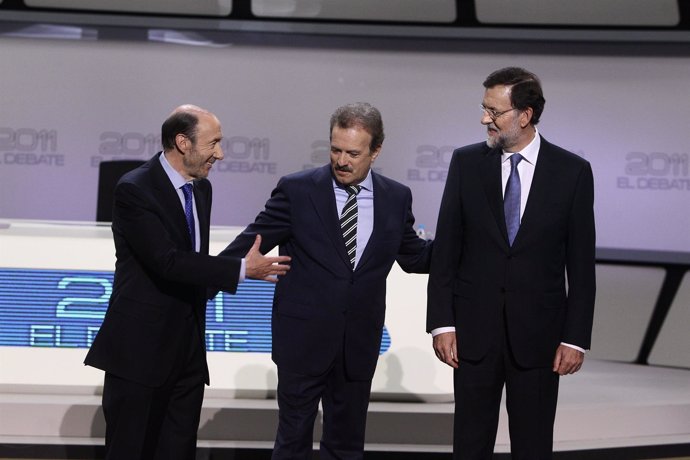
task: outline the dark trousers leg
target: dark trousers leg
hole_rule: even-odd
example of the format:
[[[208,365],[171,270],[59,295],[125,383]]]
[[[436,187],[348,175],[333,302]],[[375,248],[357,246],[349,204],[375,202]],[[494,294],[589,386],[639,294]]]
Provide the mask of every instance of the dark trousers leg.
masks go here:
[[[320,446],[320,460],[358,460],[363,458],[364,442],[367,412],[371,385],[371,380],[363,381],[353,381],[346,376],[343,359],[340,355],[327,372],[319,376],[308,376],[290,373],[278,368],[278,387],[279,423],[272,459],[309,460],[313,457],[313,429],[320,399],[323,406],[323,434]]]
[[[106,460],[191,460],[195,459],[196,440],[204,388],[205,364],[203,351],[198,338],[190,343],[187,355],[181,357],[182,365],[162,387],[152,388],[106,373],[103,394],[103,406],[106,423]]]
[[[553,430],[557,403],[559,376],[549,368],[522,369],[515,365],[513,359],[507,359],[506,392],[506,405],[509,416],[509,428],[511,443],[511,456],[513,460],[551,460],[553,447]]]
[[[186,367],[177,377],[166,393],[162,402],[166,405],[165,416],[161,429],[155,460],[194,460],[196,455],[196,447],[199,424],[205,386],[205,356],[200,344],[192,350]]]
[[[504,320],[501,314],[501,322],[495,330],[501,332],[495,334],[486,356],[482,360],[475,362],[462,360],[462,350],[458,350],[461,357],[459,368],[455,370],[454,377],[456,405],[455,409],[454,448],[453,458],[457,460],[490,460],[493,455],[498,424],[501,397],[504,384],[506,389],[506,405],[509,417],[509,430],[511,442],[511,456],[513,460],[550,460],[552,456],[553,432],[557,400],[559,377],[549,368],[523,368],[517,365],[512,353]]]
[[[153,458],[155,451],[164,415],[161,411],[157,410],[153,402],[155,389],[143,386],[134,382],[119,378],[107,372],[105,377],[102,402],[106,424],[106,460],[141,460]]]
[[[344,362],[339,358],[333,367],[328,378],[322,401],[323,407],[323,434],[320,446],[320,460],[359,460],[363,459],[367,412],[370,398],[371,380],[353,380],[347,377]]]
[[[272,456],[273,460],[311,460],[313,453],[313,431],[315,419],[318,411],[318,405],[325,385],[324,376],[313,377],[287,372],[278,367],[278,376],[277,397],[279,409],[279,419],[276,439]]]
[[[485,358],[478,362],[469,361],[461,359],[459,366],[454,372],[454,387],[455,401],[453,460],[490,460],[493,455],[499,418],[500,405],[504,380],[502,353],[498,347],[490,352]]]

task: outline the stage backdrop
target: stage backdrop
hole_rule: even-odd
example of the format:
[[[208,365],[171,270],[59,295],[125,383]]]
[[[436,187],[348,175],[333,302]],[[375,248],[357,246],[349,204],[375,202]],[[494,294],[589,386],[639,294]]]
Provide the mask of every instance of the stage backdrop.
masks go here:
[[[452,148],[484,139],[484,128],[479,124],[483,77],[500,66],[517,65],[533,70],[542,78],[547,104],[539,130],[549,140],[587,158],[592,164],[596,182],[596,210],[599,247],[687,252],[690,247],[690,134],[689,57],[616,56],[414,51],[372,46],[371,50],[318,46],[318,37],[309,46],[253,45],[191,46],[140,41],[42,40],[0,37],[0,184],[0,218],[94,221],[95,217],[98,163],[107,159],[149,159],[159,148],[160,122],[180,103],[193,103],[214,111],[223,123],[225,160],[215,166],[210,176],[214,186],[213,225],[243,225],[254,219],[281,175],[328,162],[328,118],[337,105],[367,100],[382,110],[387,138],[375,168],[413,188],[416,221],[433,233]]]

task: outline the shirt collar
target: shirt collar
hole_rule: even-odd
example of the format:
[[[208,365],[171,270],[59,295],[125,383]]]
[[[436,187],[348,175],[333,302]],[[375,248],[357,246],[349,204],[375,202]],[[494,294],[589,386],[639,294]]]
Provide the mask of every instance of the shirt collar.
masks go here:
[[[370,169],[367,174],[367,175],[363,181],[356,185],[362,186],[360,187],[368,191],[373,191],[373,183],[371,169]],[[333,180],[332,178],[334,188],[345,188],[341,185],[333,178]]]
[[[536,165],[536,163],[540,147],[540,134],[535,126],[535,134],[533,139],[524,149],[519,152],[522,156],[524,160],[533,165]],[[513,153],[519,153],[517,152],[509,152],[503,151],[502,156],[502,161],[508,160]]]
[[[174,168],[170,164],[167,159],[164,152],[159,155],[160,162],[166,174],[170,180],[175,189],[179,189],[188,182]]]

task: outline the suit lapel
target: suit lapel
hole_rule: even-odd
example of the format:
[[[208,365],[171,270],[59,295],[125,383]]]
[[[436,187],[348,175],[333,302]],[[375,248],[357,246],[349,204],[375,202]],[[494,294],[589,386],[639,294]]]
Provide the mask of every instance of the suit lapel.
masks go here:
[[[170,233],[176,235],[179,241],[184,242],[191,249],[191,239],[187,230],[187,224],[185,215],[177,192],[172,185],[159,160],[157,155],[150,161],[151,167],[150,169],[153,183],[157,194],[156,198],[166,212],[171,222],[171,228],[167,229]]]
[[[333,187],[333,180],[331,175],[330,164],[316,170],[313,177],[315,184],[314,192],[310,196],[315,211],[326,233],[331,240],[335,248],[337,253],[344,263],[349,267],[350,263],[341,231]]]
[[[507,232],[503,204],[501,174],[501,150],[496,148],[487,151],[485,156],[480,165],[480,174],[487,200],[490,208],[503,239],[507,243]]]
[[[210,207],[207,201],[207,192],[203,188],[210,186],[208,182],[205,185],[202,181],[198,180],[194,182],[194,187],[195,191],[194,195],[199,223],[199,228],[196,233],[198,238],[200,238],[200,253],[204,254],[208,254],[209,248],[209,241],[208,237],[210,224],[209,220],[210,214]]]
[[[385,226],[386,209],[390,209],[386,204],[386,200],[391,198],[386,184],[377,174],[372,171],[373,196],[374,198],[373,213],[373,226],[371,235],[356,267],[357,270],[364,266],[372,256],[378,244],[377,240],[381,235],[382,230]]]
[[[530,229],[539,221],[539,217],[544,208],[545,199],[549,196],[549,190],[553,190],[555,187],[552,183],[558,176],[552,172],[552,157],[549,153],[548,143],[542,138],[537,161],[525,209],[521,221],[520,227],[516,236],[513,246],[519,245],[530,232]]]

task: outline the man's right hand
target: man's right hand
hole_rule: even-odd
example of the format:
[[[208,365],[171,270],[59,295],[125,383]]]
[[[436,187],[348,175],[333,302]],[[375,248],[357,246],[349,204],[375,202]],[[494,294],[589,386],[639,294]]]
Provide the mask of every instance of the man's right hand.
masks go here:
[[[433,337],[433,346],[435,353],[439,360],[454,368],[458,368],[459,364],[458,358],[456,336],[456,332],[444,332]]]
[[[290,265],[284,265],[292,259],[288,256],[266,257],[260,252],[261,236],[257,234],[253,245],[245,256],[245,277],[248,278],[267,281],[275,283],[279,280],[276,276],[285,275],[290,268]]]

